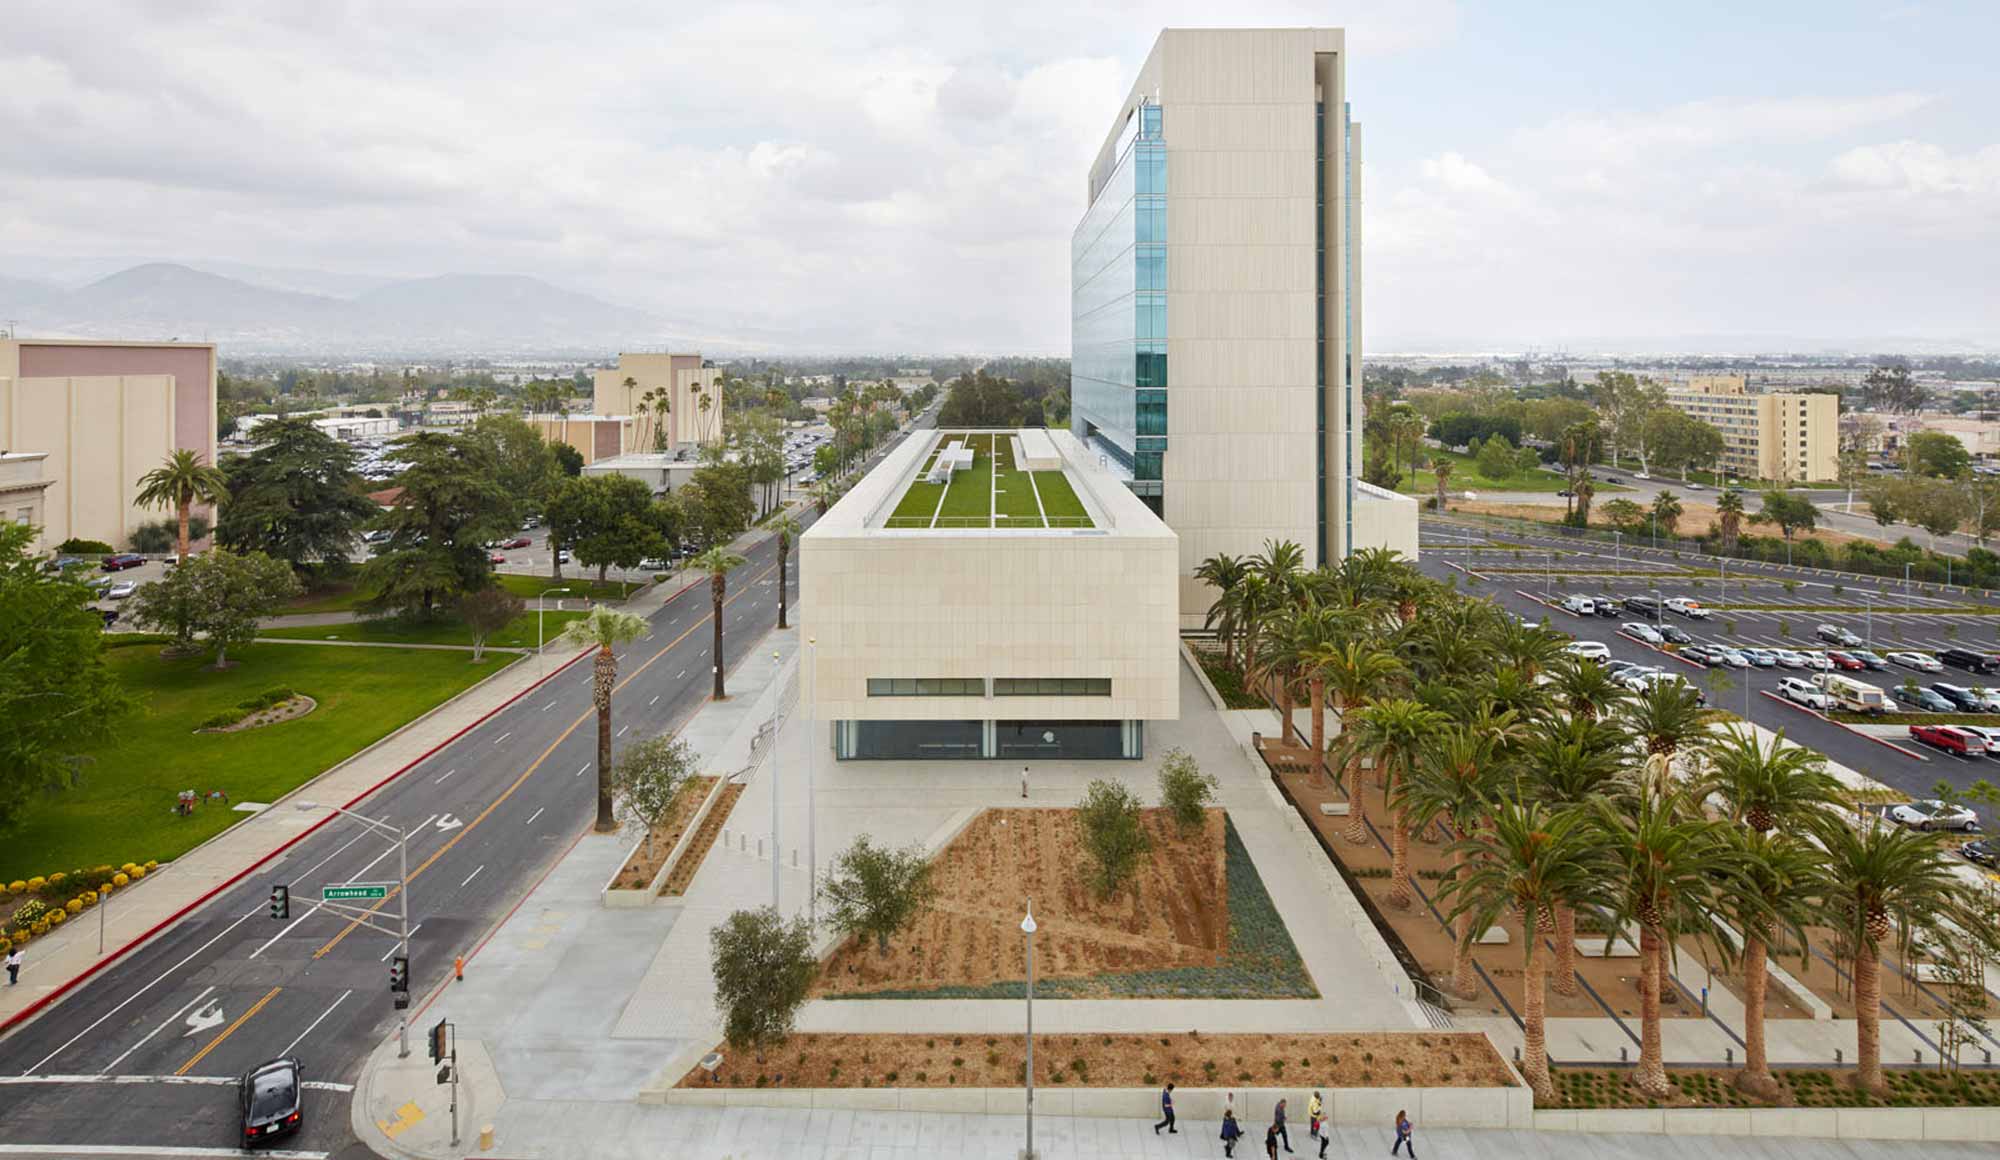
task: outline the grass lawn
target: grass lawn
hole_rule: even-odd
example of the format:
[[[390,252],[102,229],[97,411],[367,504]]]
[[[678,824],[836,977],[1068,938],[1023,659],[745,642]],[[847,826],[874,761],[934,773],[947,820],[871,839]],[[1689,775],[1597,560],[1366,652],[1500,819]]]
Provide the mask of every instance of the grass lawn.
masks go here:
[[[1060,471],[1039,471],[1033,473],[1036,486],[1039,490],[1041,502],[1050,527],[1093,527],[1087,512],[1064,473]]]
[[[409,644],[438,644],[472,646],[470,630],[455,618],[440,616],[428,619],[397,617],[380,618],[344,624],[273,629],[263,631],[260,635],[278,639],[352,641]],[[531,604],[528,610],[488,637],[487,646],[507,648],[534,648],[537,643],[537,615]],[[581,610],[556,610],[552,607],[542,614],[543,630],[549,640],[558,635],[566,623],[587,615]]]
[[[124,724],[117,739],[96,748],[77,788],[32,800],[0,849],[0,878],[11,879],[108,863],[171,859],[249,815],[206,802],[188,819],[172,812],[177,791],[224,789],[233,801],[270,802],[517,658],[503,654],[474,666],[462,652],[366,649],[271,644],[232,650],[233,667],[222,673],[207,671],[207,657],[162,660],[155,644],[110,650],[109,665],[144,707]],[[236,733],[196,734],[200,721],[268,689],[282,686],[316,698],[319,707],[301,719]]]
[[[284,615],[352,611],[366,596],[351,582],[337,582],[324,588],[306,593],[284,605],[279,614]]]
[[[565,578],[559,581],[543,575],[501,573],[494,576],[497,582],[508,591],[527,600],[532,600],[544,590],[564,586],[570,590],[559,598],[590,598],[596,600],[616,601],[626,599],[633,592],[645,586],[644,582],[608,580],[602,583],[582,577]]]
[[[1012,453],[1012,437],[996,435],[994,457],[997,474],[995,501],[996,513],[1008,518],[995,520],[997,526],[1013,528],[1040,528],[1044,526],[1035,484],[1028,473],[1020,470],[1014,464]]]
[[[974,453],[972,466],[954,473],[940,512],[940,527],[949,526],[943,521],[957,521],[958,526],[990,526],[991,492],[994,474],[993,437],[987,433],[968,437],[968,445]]]
[[[1432,461],[1447,460],[1455,466],[1446,486],[1448,491],[1497,491],[1553,493],[1563,490],[1568,484],[1563,476],[1538,469],[1520,472],[1498,481],[1481,475],[1473,458],[1458,453],[1427,448],[1426,453]],[[1430,497],[1436,493],[1435,473],[1427,468],[1416,471],[1414,481],[1406,478],[1398,489],[1405,494]],[[1627,487],[1593,480],[1597,496],[1632,490]]]

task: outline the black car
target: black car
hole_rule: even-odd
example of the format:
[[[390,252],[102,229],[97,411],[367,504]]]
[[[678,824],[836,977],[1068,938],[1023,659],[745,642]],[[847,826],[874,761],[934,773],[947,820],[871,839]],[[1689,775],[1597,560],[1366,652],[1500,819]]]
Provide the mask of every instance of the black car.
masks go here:
[[[1991,673],[2000,669],[2000,660],[1991,655],[1962,648],[1953,647],[1942,650],[1937,655],[1938,660],[1943,664],[1981,674]]]
[[[1986,838],[1961,844],[1958,852],[1969,861],[1979,865],[1990,867],[2000,867],[2000,839]]]
[[[1849,649],[1849,654],[1862,662],[1867,669],[1873,671],[1880,671],[1887,669],[1887,662],[1883,657],[1867,649]]]
[[[1635,595],[1623,599],[1623,606],[1629,611],[1642,614],[1655,619],[1659,617],[1661,609],[1661,602],[1649,596]]]
[[[280,1136],[297,1132],[302,1124],[302,1079],[299,1061],[293,1057],[282,1057],[262,1064],[245,1074],[239,1084],[241,1139],[245,1148]]]
[[[1601,618],[1615,619],[1622,615],[1618,598],[1606,595],[1600,595],[1594,599],[1596,615]]]
[[[1971,713],[1985,712],[1986,708],[1981,698],[1965,687],[1944,683],[1934,683],[1927,687],[1930,691],[1950,702],[1956,711]]]
[[[1683,629],[1670,624],[1659,624],[1657,629],[1665,640],[1675,645],[1693,645],[1694,637]]]
[[[1923,712],[1948,713],[1956,711],[1956,707],[1942,696],[1928,689],[1899,685],[1887,690],[1889,697],[1900,705],[1912,711]]]

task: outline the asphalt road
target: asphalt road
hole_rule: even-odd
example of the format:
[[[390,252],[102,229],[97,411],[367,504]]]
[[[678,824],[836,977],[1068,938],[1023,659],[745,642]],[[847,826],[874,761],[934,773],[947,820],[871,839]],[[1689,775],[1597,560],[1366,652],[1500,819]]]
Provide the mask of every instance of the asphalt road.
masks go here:
[[[1646,618],[1625,612],[1616,619],[1580,617],[1544,604],[1538,597],[1604,593],[1620,597],[1659,590],[1663,596],[1685,595],[1715,605],[1723,600],[1714,577],[1697,590],[1684,579],[1638,574],[1637,569],[1708,565],[1709,561],[1627,549],[1617,564],[1636,573],[1624,578],[1576,574],[1614,567],[1608,553],[1555,557],[1553,575],[1544,571],[1546,557],[1538,551],[1479,551],[1467,542],[1478,536],[1428,521],[1420,567],[1427,575],[1467,585],[1467,568],[1481,577],[1470,589],[1521,615],[1548,619],[1551,626],[1576,638],[1603,641],[1613,657],[1681,672],[1707,692],[1711,702],[1820,752],[1839,763],[1917,797],[1926,797],[1941,778],[1962,789],[1980,778],[2000,781],[2000,760],[1960,758],[1914,746],[1923,756],[1905,754],[1768,695],[1784,677],[1810,673],[1784,669],[1723,670],[1733,688],[1714,689],[1710,670],[1672,658],[1619,632],[1619,623]],[[2000,619],[1990,613],[1952,613],[1945,608],[1996,605],[1986,598],[1912,590],[1907,596],[1892,582],[1874,614],[1821,611],[1823,604],[1860,604],[1859,593],[1875,594],[1874,580],[1859,578],[1837,597],[1826,580],[1799,581],[1788,591],[1779,574],[1730,579],[1729,602],[1792,605],[1801,611],[1718,611],[1710,621],[1691,621],[1669,613],[1664,622],[1687,630],[1701,643],[1800,648],[1835,647],[1813,639],[1816,625],[1831,622],[1859,634],[1869,631],[1878,654],[1903,648],[1931,651],[1954,644],[1994,648]],[[1920,685],[1942,680],[1973,685],[1992,682],[1950,669],[1934,676],[1893,668],[1851,675],[1887,689],[1914,674]],[[1533,569],[1523,574],[1481,570],[1482,566]],[[1984,817],[1989,832],[2000,819]]]

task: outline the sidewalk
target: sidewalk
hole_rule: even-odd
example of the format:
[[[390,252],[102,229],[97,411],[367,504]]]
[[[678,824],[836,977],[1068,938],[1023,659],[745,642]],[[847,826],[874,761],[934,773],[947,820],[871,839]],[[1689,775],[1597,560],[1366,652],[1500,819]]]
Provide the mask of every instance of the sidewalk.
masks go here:
[[[545,667],[531,658],[512,664],[298,788],[284,798],[161,867],[140,882],[115,893],[102,908],[104,952],[99,952],[99,922],[87,920],[69,923],[30,943],[24,953],[28,963],[18,986],[0,988],[0,1030],[4,1030],[56,1001],[73,986],[116,960],[336,815],[329,811],[307,814],[286,805],[301,796],[332,803],[351,804],[576,660],[550,654]]]

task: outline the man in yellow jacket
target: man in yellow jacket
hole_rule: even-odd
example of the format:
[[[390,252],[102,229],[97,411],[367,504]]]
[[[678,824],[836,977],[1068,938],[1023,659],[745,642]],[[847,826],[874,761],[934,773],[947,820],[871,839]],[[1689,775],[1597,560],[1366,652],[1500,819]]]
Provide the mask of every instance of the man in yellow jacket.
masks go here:
[[[1319,1091],[1315,1090],[1312,1095],[1308,1105],[1309,1119],[1309,1135],[1315,1139],[1321,1136],[1323,1105]]]

